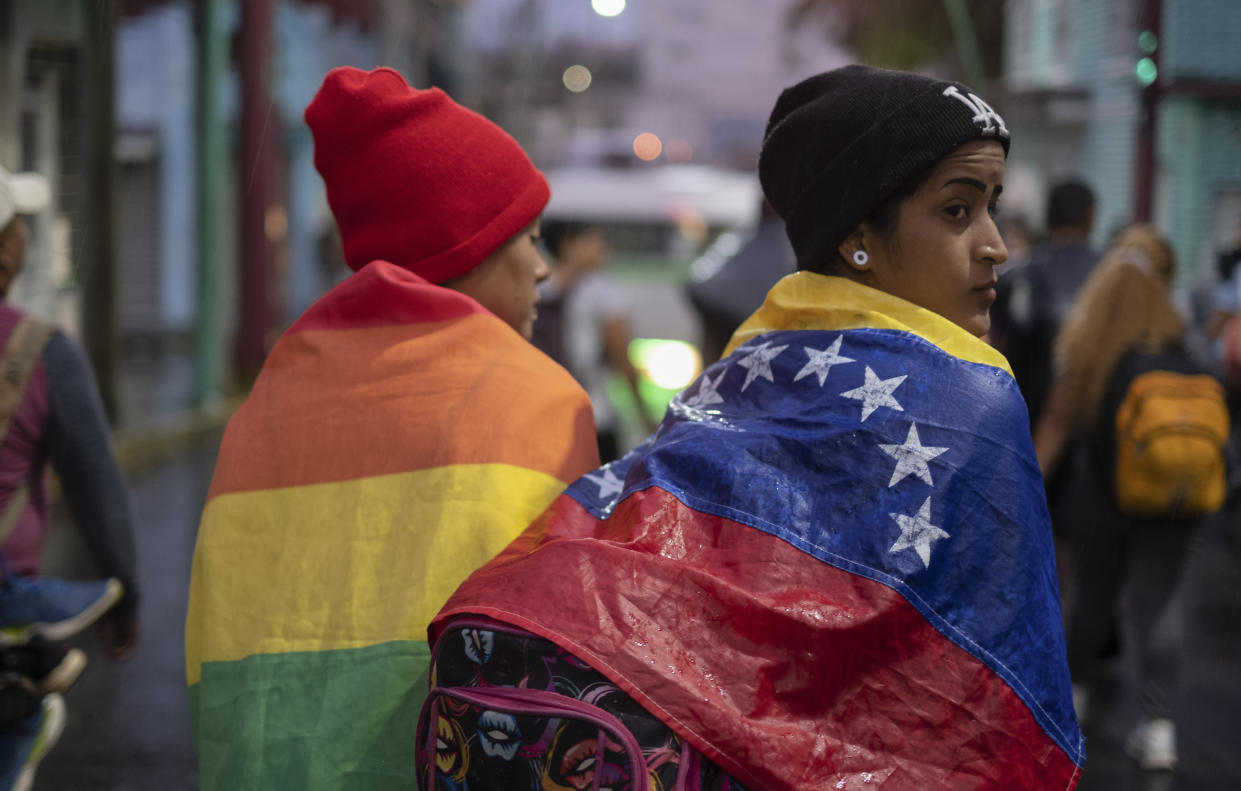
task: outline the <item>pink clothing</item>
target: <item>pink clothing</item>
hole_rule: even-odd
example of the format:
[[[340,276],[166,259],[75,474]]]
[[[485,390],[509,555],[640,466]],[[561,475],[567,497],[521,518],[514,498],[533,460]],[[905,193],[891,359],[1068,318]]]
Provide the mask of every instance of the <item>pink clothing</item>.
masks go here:
[[[13,531],[3,545],[4,571],[24,575],[37,574],[50,515],[50,503],[43,473],[46,461],[45,429],[49,409],[46,366],[41,358],[36,363],[7,436],[0,445],[0,511],[6,506],[25,480],[29,486],[29,500]],[[7,304],[0,303],[0,349],[5,344],[23,313]]]

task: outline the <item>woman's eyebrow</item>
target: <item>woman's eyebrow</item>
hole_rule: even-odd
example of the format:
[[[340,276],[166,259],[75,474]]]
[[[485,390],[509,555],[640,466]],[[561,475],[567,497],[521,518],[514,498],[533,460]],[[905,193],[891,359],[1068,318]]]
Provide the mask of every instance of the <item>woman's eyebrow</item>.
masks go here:
[[[976,179],[965,177],[957,177],[947,181],[941,186],[941,190],[945,189],[950,186],[958,183],[973,187],[981,192],[986,192],[986,186],[983,182]]]
[[[986,185],[981,181],[967,177],[959,177],[948,180],[941,186],[941,190],[945,189],[952,185],[959,183],[972,187],[985,194],[988,191]],[[1003,185],[997,185],[994,189],[994,195],[998,196],[1003,190]]]

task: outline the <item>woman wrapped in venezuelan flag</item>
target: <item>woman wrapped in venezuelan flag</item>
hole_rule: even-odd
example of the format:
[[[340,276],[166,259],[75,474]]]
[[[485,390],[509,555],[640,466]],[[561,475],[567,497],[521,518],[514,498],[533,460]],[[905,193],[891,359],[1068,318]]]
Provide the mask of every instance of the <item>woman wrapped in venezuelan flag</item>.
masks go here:
[[[1072,705],[1046,503],[1022,397],[1002,356],[984,343],[998,267],[1008,255],[994,220],[1010,136],[1001,115],[965,86],[906,73],[852,66],[812,77],[782,92],[768,124],[759,165],[765,195],[785,221],[801,270],[781,280],[734,336],[725,356],[673,401],[660,430],[627,456],[577,480],[521,537],[462,584],[432,625],[432,690],[422,716],[418,746],[421,788],[500,789],[1071,789],[1085,757]]]
[[[226,430],[197,541],[186,630],[187,670],[202,789],[408,789],[414,785],[413,731],[427,685],[429,620],[466,575],[504,547],[573,480],[599,463],[589,400],[565,371],[528,343],[537,297],[535,283],[549,273],[534,243],[550,189],[512,137],[436,89],[415,91],[396,71],[342,68],[331,71],[304,114],[352,274],[308,309],[276,343],[250,394]]]

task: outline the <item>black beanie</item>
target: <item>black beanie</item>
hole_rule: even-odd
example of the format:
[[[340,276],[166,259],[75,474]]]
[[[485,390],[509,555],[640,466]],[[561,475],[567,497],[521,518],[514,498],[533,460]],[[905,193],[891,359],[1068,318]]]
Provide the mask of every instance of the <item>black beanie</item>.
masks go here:
[[[766,197],[784,219],[800,268],[829,260],[849,234],[910,179],[921,175],[961,145],[976,140],[996,139],[1008,154],[1010,135],[1000,115],[963,85],[906,72],[851,65],[811,77],[781,92],[768,122],[759,161],[759,176]]]

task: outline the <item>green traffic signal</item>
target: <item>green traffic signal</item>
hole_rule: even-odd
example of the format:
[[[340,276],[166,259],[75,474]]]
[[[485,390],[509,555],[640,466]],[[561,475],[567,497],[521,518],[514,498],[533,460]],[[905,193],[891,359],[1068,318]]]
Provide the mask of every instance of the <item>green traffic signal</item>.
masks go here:
[[[1141,51],[1148,55],[1155,53],[1158,47],[1158,39],[1154,32],[1147,30],[1143,30],[1138,37],[1138,45]]]
[[[1137,62],[1135,69],[1135,73],[1139,84],[1143,87],[1149,86],[1155,82],[1157,78],[1157,67],[1154,61],[1148,57],[1144,57]]]

